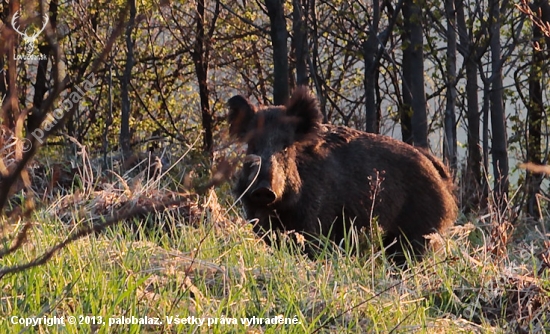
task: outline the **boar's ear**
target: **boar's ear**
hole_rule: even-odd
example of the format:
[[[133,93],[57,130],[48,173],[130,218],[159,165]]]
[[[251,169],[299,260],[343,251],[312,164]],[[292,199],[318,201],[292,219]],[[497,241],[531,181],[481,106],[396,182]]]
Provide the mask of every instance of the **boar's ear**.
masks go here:
[[[249,124],[255,113],[255,108],[247,99],[240,95],[236,95],[230,99],[227,104],[229,108],[228,121],[230,123],[230,127],[229,131],[230,135],[236,138],[241,141],[245,139],[248,127]]]
[[[299,86],[294,92],[287,106],[287,115],[295,118],[297,123],[296,126],[296,133],[298,137],[305,136],[316,131],[321,121],[321,115],[318,106],[317,100],[308,90],[307,86]]]

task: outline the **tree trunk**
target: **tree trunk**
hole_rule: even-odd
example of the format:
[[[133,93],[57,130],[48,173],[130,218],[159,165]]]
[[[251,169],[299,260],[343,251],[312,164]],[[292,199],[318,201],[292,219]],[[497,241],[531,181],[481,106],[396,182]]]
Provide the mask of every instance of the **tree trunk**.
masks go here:
[[[13,31],[10,37],[8,37],[7,48],[8,65],[7,74],[7,81],[8,83],[6,96],[3,102],[2,109],[2,122],[3,126],[13,129],[15,128],[15,122],[19,115],[18,94],[16,84],[17,71],[15,58],[16,48],[16,36],[20,36]],[[20,9],[19,1],[9,1],[9,14],[10,18],[13,17],[14,13]]]
[[[444,146],[445,158],[454,174],[457,170],[457,145],[456,122],[456,117],[455,113],[457,92],[456,87],[456,77],[457,79],[456,64],[457,40],[455,31],[456,27],[456,13],[454,3],[455,0],[446,0],[445,2],[447,21],[447,61],[446,65],[447,75],[446,105],[444,122],[445,126]]]
[[[39,53],[46,55],[46,59],[40,59],[38,62],[33,101],[33,112],[27,116],[27,132],[31,132],[40,127],[41,121],[45,116],[41,114],[42,102],[44,101],[44,97],[47,91],[47,77],[49,58],[51,48],[48,44],[39,46]],[[55,32],[58,12],[58,6],[57,1],[51,1],[49,7],[49,22]],[[69,132],[69,136],[74,136],[74,133]]]
[[[121,119],[120,142],[122,151],[125,156],[129,156],[131,153],[131,148],[130,143],[131,139],[130,124],[130,115],[131,111],[129,95],[129,85],[131,78],[131,74],[134,63],[134,56],[132,34],[135,25],[136,9],[136,5],[135,0],[128,0],[130,15],[128,24],[126,28],[126,39],[127,53],[126,62],[123,75],[121,79]]]
[[[545,59],[549,56],[543,50],[539,50],[533,44],[532,53],[532,62],[528,80],[529,90],[529,102],[527,108],[527,121],[528,125],[527,144],[527,161],[538,164],[542,164],[542,127],[544,106],[543,101],[542,74],[542,69]],[[528,214],[534,217],[541,218],[539,208],[538,210],[537,196],[540,191],[540,185],[542,181],[543,174],[527,172],[526,180],[527,190],[527,208]],[[533,24],[533,42],[537,44],[544,49],[548,49],[543,40],[544,35],[539,25]],[[542,6],[543,0],[537,0],[533,5],[533,10],[535,13],[542,12]]]
[[[467,164],[465,173],[463,180],[463,197],[462,201],[463,205],[466,210],[477,210],[484,201],[484,193],[481,188],[482,182],[481,164],[482,160],[480,145],[480,118],[478,93],[477,58],[476,47],[473,43],[471,36],[468,36],[464,10],[464,2],[461,0],[457,0],[456,6],[457,20],[457,26],[461,44],[463,48],[463,56],[465,60],[466,82],[467,116]]]
[[[412,101],[412,94],[409,88],[410,88],[409,82],[411,81],[410,65],[411,53],[411,48],[407,46],[410,45],[410,32],[407,28],[407,26],[404,22],[401,31],[401,39],[404,44],[402,48],[403,55],[402,64],[402,79],[401,81],[403,98],[402,99],[403,103],[399,107],[402,141],[411,145],[413,145],[412,125],[411,123],[412,109],[411,105]]]
[[[380,13],[380,0],[373,0],[372,13],[372,23],[369,28],[367,40],[363,43],[363,53],[365,64],[365,76],[364,81],[366,100],[366,131],[372,133],[380,133],[380,111],[377,107],[375,96],[376,96],[376,86],[378,65],[377,62],[379,29]]]
[[[265,0],[266,6],[270,20],[270,31],[273,50],[274,76],[273,92],[275,105],[282,105],[286,103],[289,97],[289,79],[288,75],[289,71],[288,60],[288,54],[286,22],[284,12],[283,4],[282,0]]]
[[[31,132],[40,127],[40,122],[43,118],[40,112],[42,103],[44,99],[44,96],[47,90],[46,86],[47,80],[48,58],[44,59],[40,59],[38,62],[36,79],[34,95],[33,100],[33,111],[27,117],[27,132]],[[40,47],[39,49],[41,53],[48,55],[50,47],[46,46],[44,47]],[[72,136],[74,134],[68,133]]]
[[[203,139],[203,151],[212,154],[213,150],[213,134],[212,130],[213,124],[213,118],[209,107],[208,74],[208,54],[206,49],[205,26],[205,4],[204,0],[197,0],[196,25],[196,31],[194,49],[192,53],[199,87],[199,93],[201,109],[202,127],[204,132]]]
[[[294,38],[293,40],[294,44],[296,68],[296,82],[297,86],[308,85],[308,79],[307,56],[308,49],[307,32],[307,26],[306,24],[308,11],[303,5],[301,0],[293,0],[293,28]]]
[[[492,138],[492,150],[494,181],[494,188],[496,204],[500,209],[504,209],[506,203],[509,184],[508,177],[508,160],[507,149],[506,120],[503,99],[502,65],[503,61],[501,57],[500,32],[501,23],[500,10],[500,0],[491,0],[490,5],[490,18],[491,22],[490,29],[491,65],[492,76],[490,97],[491,103],[490,110],[491,116]]]
[[[318,35],[319,37],[316,9],[316,0],[309,0],[309,5],[308,9],[311,28],[311,49],[308,58],[310,69],[310,76],[314,83],[316,89],[319,106],[323,119],[323,123],[328,123],[328,117],[326,109],[326,99],[322,82],[323,80],[320,71],[319,58],[319,54]]]
[[[411,119],[413,143],[416,146],[428,148],[428,133],[427,122],[426,99],[424,85],[424,69],[423,46],[422,13],[420,5],[415,0],[405,0],[403,6],[402,11],[404,19],[405,30],[408,34],[409,40],[402,42],[406,43],[404,53],[408,52],[407,63],[403,62],[404,71],[408,68],[409,75],[404,75],[404,80],[407,81],[411,104],[412,112]]]
[[[5,48],[1,48],[0,51],[0,108],[1,112],[0,116],[1,118],[0,122],[7,126],[9,121],[9,115],[7,107],[7,99],[9,88],[6,84],[7,82],[7,74],[5,70],[4,71],[6,61],[4,51],[5,53]],[[3,22],[7,22],[10,14],[9,7],[4,7],[4,10],[0,14],[0,20]],[[13,4],[16,1],[12,1]]]
[[[411,60],[411,52],[410,48],[406,47],[403,50],[402,82],[403,102],[401,106],[399,106],[402,141],[411,145],[413,145],[412,120],[412,93],[410,90],[411,72],[411,68],[410,64]],[[408,33],[403,29],[402,40],[408,40]]]

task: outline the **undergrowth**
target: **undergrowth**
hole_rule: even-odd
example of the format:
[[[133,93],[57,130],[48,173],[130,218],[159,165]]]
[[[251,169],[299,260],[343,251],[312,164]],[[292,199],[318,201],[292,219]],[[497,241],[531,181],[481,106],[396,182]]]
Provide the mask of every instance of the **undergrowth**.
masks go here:
[[[428,252],[423,260],[399,269],[386,259],[376,242],[371,243],[372,250],[360,255],[350,249],[358,245],[343,243],[340,248],[327,247],[315,261],[300,253],[300,244],[283,234],[280,248],[270,248],[256,236],[229,194],[227,185],[199,196],[191,196],[185,206],[130,219],[72,243],[54,255],[46,264],[1,277],[0,332],[75,333],[368,333],[541,332],[550,331],[550,291],[548,218],[538,223],[518,220],[514,227],[497,221],[497,214],[464,217],[444,235],[430,236],[443,247]],[[48,204],[38,207],[29,218],[33,223],[24,244],[16,251],[0,259],[0,266],[5,267],[27,262],[38,257],[73,231],[92,222],[101,223],[104,212],[171,196],[170,191],[179,187],[179,180],[166,174],[156,185],[138,175],[135,179],[115,178],[98,188],[98,180],[84,180],[72,190],[49,198]],[[4,220],[5,234],[17,232],[23,227],[23,219],[13,221]],[[65,324],[25,325],[32,318],[53,321],[54,316]],[[120,323],[140,321],[159,323],[140,324]],[[4,247],[8,247],[10,238],[4,238]]]

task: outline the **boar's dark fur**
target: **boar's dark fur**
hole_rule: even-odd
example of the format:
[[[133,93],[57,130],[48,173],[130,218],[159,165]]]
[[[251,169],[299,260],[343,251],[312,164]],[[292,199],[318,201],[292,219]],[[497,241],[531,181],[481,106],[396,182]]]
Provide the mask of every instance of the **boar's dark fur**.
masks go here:
[[[401,254],[404,245],[416,255],[422,255],[426,242],[424,235],[443,230],[453,224],[457,214],[452,181],[448,171],[442,162],[427,152],[386,136],[365,133],[346,127],[321,124],[321,117],[316,100],[303,86],[295,91],[288,105],[256,108],[241,96],[235,96],[228,101],[229,111],[230,135],[248,145],[247,154],[235,188],[237,197],[244,193],[242,199],[248,219],[258,218],[255,228],[256,233],[262,235],[271,230],[293,230],[302,234],[310,241],[323,234],[339,244],[353,221],[356,228],[369,227],[373,217],[378,217],[378,223],[384,234],[384,244],[389,246],[397,237],[398,241],[387,251]],[[380,186],[378,190],[374,190],[377,181]]]

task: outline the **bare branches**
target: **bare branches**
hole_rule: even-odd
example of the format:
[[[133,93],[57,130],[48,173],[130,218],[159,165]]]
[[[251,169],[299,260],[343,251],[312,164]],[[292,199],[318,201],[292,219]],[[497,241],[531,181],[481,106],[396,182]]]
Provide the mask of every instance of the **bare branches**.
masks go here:
[[[541,1],[542,6],[537,10],[533,11],[532,7],[527,0],[521,0],[521,3],[514,5],[518,10],[527,15],[536,26],[538,26],[546,37],[550,37],[550,4],[544,4],[544,1]],[[540,51],[542,51],[541,47],[538,41],[534,41],[536,48]]]
[[[42,123],[48,114],[47,112],[52,109],[54,103],[70,80],[68,77],[62,77],[64,70],[64,64],[62,60],[60,47],[56,41],[55,33],[48,24],[46,31],[46,36],[48,43],[53,51],[53,76],[54,82],[52,91],[44,102],[41,111],[41,118],[38,120],[38,124]],[[28,149],[22,156],[22,158],[13,165],[9,167],[10,174],[2,177],[0,185],[0,213],[4,210],[7,199],[11,188],[21,174],[25,167],[36,153],[41,144],[36,137],[29,133],[26,138]],[[110,51],[114,43],[116,38],[120,33],[124,24],[122,19],[111,35],[105,48],[99,57],[94,62],[92,66],[91,72],[97,71],[104,58]],[[42,138],[46,138],[63,125],[65,120],[70,117],[70,113],[65,113],[60,121],[55,124],[48,129],[44,129]],[[120,14],[124,16],[124,12]]]

